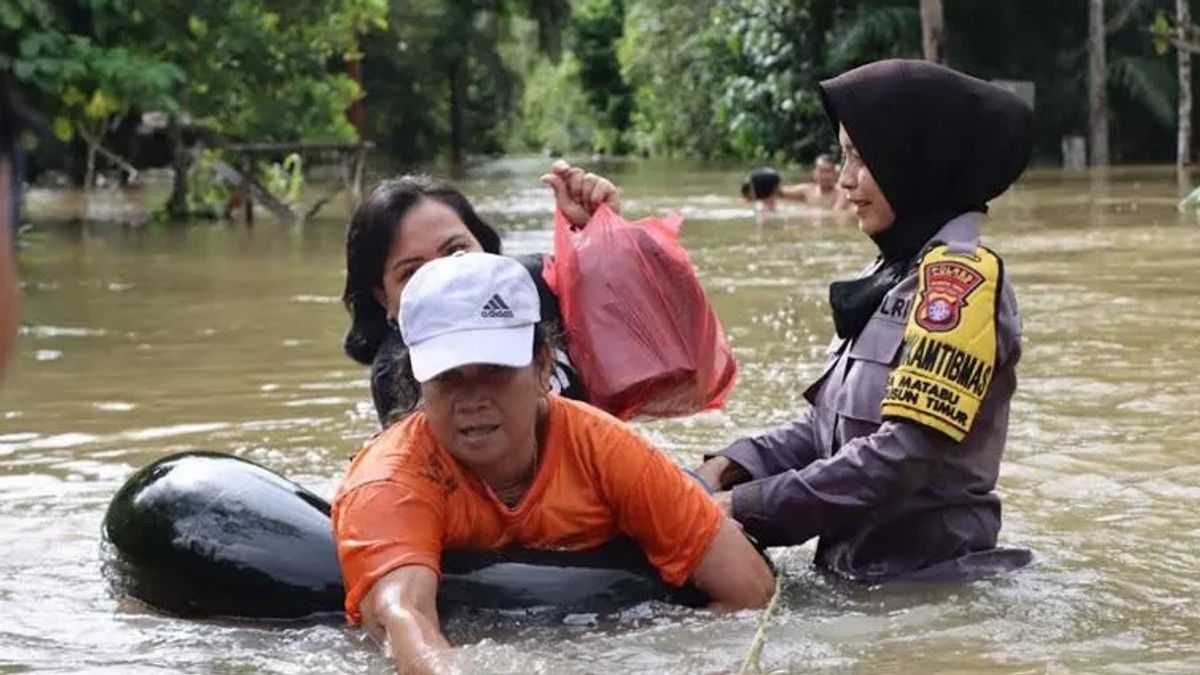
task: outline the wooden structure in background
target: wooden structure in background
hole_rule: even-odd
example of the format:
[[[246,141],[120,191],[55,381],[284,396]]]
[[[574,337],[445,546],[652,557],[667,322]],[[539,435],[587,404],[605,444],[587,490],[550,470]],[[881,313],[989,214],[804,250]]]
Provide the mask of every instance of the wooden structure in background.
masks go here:
[[[347,192],[348,207],[352,213],[362,198],[362,186],[367,156],[375,146],[369,141],[353,143],[244,143],[225,146],[226,150],[236,157],[236,167],[223,162],[217,163],[217,169],[222,178],[240,186],[244,200],[245,222],[253,223],[253,203],[258,202],[269,210],[283,223],[305,222],[315,216],[320,209],[343,190]],[[340,181],[335,181],[330,191],[313,203],[304,214],[298,215],[287,205],[254,179],[254,168],[258,160],[294,153],[300,155],[307,167],[312,159],[331,160],[340,167]]]

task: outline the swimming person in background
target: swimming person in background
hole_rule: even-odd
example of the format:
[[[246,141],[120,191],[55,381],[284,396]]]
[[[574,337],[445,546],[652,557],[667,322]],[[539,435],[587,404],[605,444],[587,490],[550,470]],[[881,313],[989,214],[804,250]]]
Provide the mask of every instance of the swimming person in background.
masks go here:
[[[830,210],[842,210],[850,208],[844,192],[837,187],[838,168],[834,158],[828,154],[821,154],[815,159],[812,175],[813,182],[785,185],[777,172],[769,168],[764,168],[752,172],[742,184],[741,193],[746,200],[762,202],[764,210],[774,211],[778,200],[798,202],[816,208]]]
[[[765,606],[775,589],[771,570],[732,520],[724,516],[699,483],[620,421],[593,407],[552,394],[553,348],[534,281],[520,263],[501,256],[473,251],[427,261],[407,280],[400,297],[398,321],[413,376],[420,386],[421,408],[373,439],[356,456],[333,501],[333,527],[346,590],[345,613],[387,647],[402,672],[441,672],[452,667],[449,645],[441,631],[436,604],[443,551],[507,549],[586,550],[621,537],[633,540],[668,585],[692,584],[709,598],[712,609],[732,610]]]
[[[1029,162],[1033,139],[1033,111],[1020,98],[986,82],[925,61],[889,60],[866,65],[820,84],[820,93],[846,158],[839,182],[854,207],[860,230],[874,242],[880,254],[854,279],[832,283],[829,296],[835,330],[823,373],[804,393],[811,406],[788,424],[761,435],[743,438],[711,456],[697,471],[719,491],[715,499],[761,543],[770,546],[800,545],[817,536],[816,565],[855,581],[967,579],[1021,567],[1031,559],[1029,550],[997,547],[1002,507],[995,488],[1004,450],[1021,346],[1021,326],[1015,296],[999,256],[980,243],[988,202],[1006,191]]]

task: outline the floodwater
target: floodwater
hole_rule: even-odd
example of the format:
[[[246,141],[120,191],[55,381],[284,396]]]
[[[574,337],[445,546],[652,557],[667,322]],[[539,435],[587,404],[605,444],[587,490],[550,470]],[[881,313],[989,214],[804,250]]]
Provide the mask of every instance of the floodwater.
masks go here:
[[[82,208],[77,195],[37,190],[30,198],[32,211],[57,222],[35,229],[22,252],[24,334],[0,402],[0,672],[292,673],[389,672],[388,663],[359,632],[335,625],[287,627],[178,620],[111,595],[100,573],[99,530],[106,503],[128,474],[156,458],[187,449],[217,449],[261,462],[330,497],[351,453],[376,429],[364,371],[338,350],[347,319],[339,303],[345,204],[333,202],[322,220],[303,227],[278,227],[263,213],[255,226],[204,223],[186,227],[69,224],[61,216]],[[1035,170],[994,204],[985,240],[1004,256],[1024,314],[1025,349],[999,490],[1005,503],[1003,541],[1032,547],[1036,564],[1009,577],[966,584],[867,588],[833,581],[809,568],[813,545],[772,551],[788,576],[779,610],[767,627],[762,667],[778,672],[1200,672],[1200,375],[1200,219],[1175,212],[1176,183],[1169,171],[1136,168],[1101,176]],[[742,377],[726,411],[682,420],[639,423],[641,429],[686,465],[738,436],[779,424],[804,406],[800,393],[820,367],[831,328],[825,300],[828,281],[854,273],[873,253],[851,224],[794,210],[761,222],[735,197],[739,172],[679,164],[627,163],[602,167],[623,186],[628,215],[680,209],[686,217],[683,235],[742,361]],[[549,622],[510,616],[449,628],[467,672],[555,673],[713,673],[737,671],[753,639],[760,613],[720,615],[647,605],[614,617],[573,616]],[[511,159],[475,167],[461,183],[485,216],[503,229],[510,253],[548,249],[551,201],[536,179],[546,161]],[[105,193],[92,201],[91,213],[138,209],[148,198]]]

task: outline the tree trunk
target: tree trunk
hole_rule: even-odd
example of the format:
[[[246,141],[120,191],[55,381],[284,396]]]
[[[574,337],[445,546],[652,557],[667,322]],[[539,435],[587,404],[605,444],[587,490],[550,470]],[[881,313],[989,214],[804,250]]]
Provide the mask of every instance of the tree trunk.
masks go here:
[[[365,90],[363,84],[362,55],[356,47],[353,53],[346,57],[346,73],[359,87],[360,95],[350,106],[347,112],[347,117],[356,130],[358,141],[367,139]]]
[[[1089,0],[1089,39],[1088,43],[1089,65],[1089,141],[1092,166],[1109,166],[1108,130],[1108,110],[1106,92],[1106,69],[1104,7],[1103,0]]]
[[[191,163],[191,155],[188,149],[184,146],[182,128],[176,115],[170,115],[168,131],[173,158],[173,177],[172,190],[167,209],[170,217],[176,219],[185,219],[189,216],[187,200],[188,196],[188,175]]]
[[[85,138],[86,150],[86,167],[84,181],[84,190],[89,191],[94,190],[95,184],[96,154],[97,142],[89,138]]]
[[[802,6],[797,8],[810,13],[811,21],[807,37],[808,49],[808,57],[811,63],[824,63],[826,59],[828,35],[833,28],[836,8],[835,3],[825,2],[808,3],[806,11]]]
[[[944,63],[944,18],[942,0],[920,0],[920,12],[922,28],[923,56],[925,60],[937,63]]]
[[[464,110],[466,105],[466,85],[467,76],[465,59],[461,59],[451,65],[449,74],[450,84],[450,118],[451,164],[455,167],[460,167],[464,164],[465,152]]]
[[[1191,53],[1185,49],[1177,49],[1179,94],[1178,109],[1177,163],[1177,169],[1181,178],[1184,174],[1185,168],[1190,165],[1191,151],[1192,95],[1191,76]],[[1190,39],[1188,34],[1191,23],[1189,0],[1176,0],[1178,40],[1182,43]]]

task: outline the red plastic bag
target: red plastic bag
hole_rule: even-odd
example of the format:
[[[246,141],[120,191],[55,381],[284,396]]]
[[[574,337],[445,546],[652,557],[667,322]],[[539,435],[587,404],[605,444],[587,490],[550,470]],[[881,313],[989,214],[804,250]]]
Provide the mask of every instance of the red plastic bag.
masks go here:
[[[554,259],[546,262],[543,275],[559,300],[570,358],[578,370],[591,403],[624,420],[639,415],[662,417],[685,415],[722,406],[735,381],[738,367],[722,328],[696,276],[690,258],[677,240],[682,217],[648,218],[631,224],[602,204],[585,227],[574,231],[560,212],[555,215]]]

